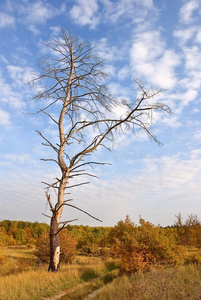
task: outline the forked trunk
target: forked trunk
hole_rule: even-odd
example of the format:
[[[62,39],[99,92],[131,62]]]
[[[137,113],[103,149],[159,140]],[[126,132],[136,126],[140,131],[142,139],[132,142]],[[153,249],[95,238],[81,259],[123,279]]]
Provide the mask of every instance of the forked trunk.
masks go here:
[[[57,217],[53,212],[53,215],[51,219],[50,230],[50,261],[48,271],[55,272],[56,272],[59,270],[60,262],[60,243],[58,231],[59,229],[59,224],[57,218]]]

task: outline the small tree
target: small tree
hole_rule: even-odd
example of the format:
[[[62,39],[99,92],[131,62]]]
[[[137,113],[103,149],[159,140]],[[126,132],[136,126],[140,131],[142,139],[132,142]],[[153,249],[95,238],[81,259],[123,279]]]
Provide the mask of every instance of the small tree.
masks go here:
[[[37,131],[44,141],[43,145],[51,148],[56,155],[50,158],[44,158],[41,160],[54,162],[59,167],[61,174],[54,182],[49,183],[45,183],[47,187],[46,194],[51,213],[50,238],[50,258],[49,271],[57,271],[59,267],[60,255],[60,245],[58,232],[70,221],[62,222],[60,220],[64,206],[72,207],[79,210],[100,221],[84,210],[77,207],[69,203],[70,199],[65,199],[65,195],[69,188],[89,183],[88,181],[70,185],[69,181],[80,176],[96,176],[86,171],[87,166],[91,167],[96,164],[105,165],[101,162],[93,161],[88,160],[89,155],[102,146],[108,149],[108,143],[113,143],[116,131],[122,132],[126,129],[130,129],[135,135],[138,130],[146,132],[148,137],[159,143],[156,137],[151,133],[150,128],[152,124],[152,115],[155,110],[170,112],[168,106],[151,100],[160,92],[156,91],[147,92],[138,81],[134,81],[139,90],[136,99],[131,101],[119,101],[110,94],[104,83],[106,76],[103,70],[103,61],[98,58],[94,55],[94,49],[68,32],[62,30],[62,39],[58,39],[46,44],[52,52],[52,57],[41,60],[41,75],[37,76],[32,82],[33,83],[44,81],[44,84],[41,90],[34,99],[48,102],[38,111],[47,117],[55,124],[59,139],[55,142],[41,132]],[[113,113],[116,106],[124,106],[125,114],[120,118]],[[56,193],[56,200],[53,205],[51,190],[53,189]],[[95,134],[92,138],[90,134]]]
[[[201,223],[198,218],[197,215],[192,215],[194,214],[189,215],[185,222],[182,222],[182,217],[180,213],[176,216],[177,219],[175,223],[176,230],[180,244],[187,245],[191,245],[200,246],[201,244]]]
[[[113,249],[114,253],[121,259],[121,272],[130,274],[139,271],[145,271],[149,270],[154,266],[158,265],[171,264],[181,263],[183,258],[182,255],[182,247],[177,246],[175,237],[171,234],[167,233],[166,230],[147,222],[141,218],[139,219],[140,226],[135,225],[127,216],[126,220],[118,222],[117,224],[111,232],[112,239],[114,244]]]
[[[76,247],[77,243],[76,239],[72,237],[70,233],[69,234],[66,230],[60,232],[59,235],[61,247],[61,262],[67,263],[71,263],[74,259],[76,254]],[[38,239],[36,243],[36,255],[41,262],[46,263],[49,261],[50,254],[50,250],[49,243],[50,245],[50,240],[48,232],[44,232]]]

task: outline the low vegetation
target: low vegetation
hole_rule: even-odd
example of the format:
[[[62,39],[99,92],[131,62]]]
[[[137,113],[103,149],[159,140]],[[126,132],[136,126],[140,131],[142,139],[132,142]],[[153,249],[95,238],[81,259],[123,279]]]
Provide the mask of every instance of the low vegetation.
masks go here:
[[[76,247],[77,243],[76,239],[72,237],[70,233],[69,233],[65,230],[66,231],[62,231],[59,233],[61,248],[61,262],[68,263],[72,263],[75,258],[76,254]],[[35,254],[38,259],[40,263],[48,263],[49,261],[50,253],[49,245],[50,243],[49,234],[48,232],[44,232],[38,239],[36,243],[36,250]]]
[[[96,299],[120,300],[129,299],[173,299],[201,299],[201,249],[200,244],[201,226],[196,216],[191,216],[184,222],[180,221],[182,216],[178,215],[174,226],[166,228],[154,225],[140,218],[139,225],[134,224],[127,215],[125,221],[119,221],[115,227],[111,228],[80,226],[71,226],[60,232],[62,259],[61,269],[57,274],[47,273],[48,265],[49,249],[48,224],[32,223],[29,229],[29,222],[6,221],[0,222],[0,300],[16,300],[21,299],[26,300],[43,300],[54,295],[60,295],[62,300],[71,299],[75,300],[82,299]]]
[[[98,300],[126,300],[130,299],[143,300],[149,300],[153,299],[162,300],[168,299],[169,300],[184,300],[188,299],[195,300],[201,299],[201,266],[193,265],[184,266],[174,267],[162,270],[156,270],[146,273],[139,272],[129,277],[124,275],[125,276],[120,277],[104,287],[100,292],[95,295],[93,299]]]
[[[114,253],[121,259],[121,273],[131,274],[136,272],[141,271],[145,272],[157,267],[161,267],[165,265],[174,265],[183,263],[183,248],[177,245],[175,236],[170,232],[158,226],[155,226],[149,222],[147,222],[141,218],[139,219],[140,226],[136,226],[130,219],[127,215],[125,222],[121,221],[116,225],[112,231]]]
[[[113,271],[111,270],[111,265],[110,261],[104,262],[99,258],[91,257],[84,257],[80,256],[76,258],[74,264],[64,264],[61,268],[60,272],[57,273],[47,272],[48,265],[46,264],[38,266],[37,259],[34,254],[34,250],[23,247],[10,248],[6,247],[2,249],[2,253],[6,258],[6,262],[0,266],[0,299],[5,300],[17,300],[21,299],[26,300],[34,299],[40,300],[53,295],[58,294],[62,291],[83,285],[90,280],[97,279],[97,281]],[[112,269],[115,269],[116,264],[114,262],[114,266]],[[104,282],[102,279],[102,285]]]

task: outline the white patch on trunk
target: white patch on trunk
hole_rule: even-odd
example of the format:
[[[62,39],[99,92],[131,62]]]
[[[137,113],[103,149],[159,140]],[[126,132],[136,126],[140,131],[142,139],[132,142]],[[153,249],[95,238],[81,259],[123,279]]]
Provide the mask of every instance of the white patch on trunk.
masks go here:
[[[56,270],[59,264],[60,256],[60,246],[57,246],[54,253],[54,259],[53,257],[54,264],[56,268]]]

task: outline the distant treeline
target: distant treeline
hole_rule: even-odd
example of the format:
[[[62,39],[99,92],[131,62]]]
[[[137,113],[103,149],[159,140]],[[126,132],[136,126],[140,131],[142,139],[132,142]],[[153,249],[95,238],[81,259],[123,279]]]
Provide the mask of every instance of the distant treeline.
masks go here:
[[[110,247],[113,242],[114,228],[116,227],[94,227],[79,225],[68,225],[66,230],[70,233],[72,237],[76,239],[77,243],[77,249],[80,253],[85,254],[100,254],[100,252]],[[45,232],[49,231],[49,225],[45,223],[17,221],[4,220],[0,222],[0,245],[12,246],[13,245],[35,245],[39,237]],[[180,213],[176,218],[175,224],[171,227],[161,228],[161,230],[164,230],[173,234],[176,240],[179,245],[192,245],[196,246],[201,247],[201,223],[196,215],[189,215],[188,219],[183,222]]]
[[[0,244],[7,245],[9,246],[19,244],[17,245],[35,244],[37,239],[41,236],[43,232],[45,232],[49,230],[49,225],[45,223],[34,222],[14,221],[6,220],[2,220],[4,221],[0,221]]]

